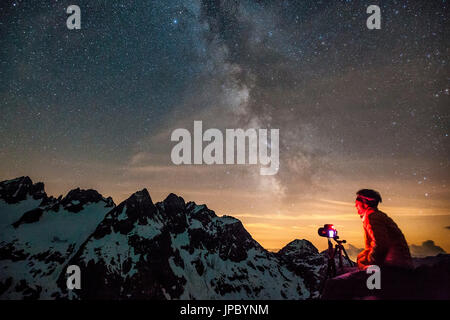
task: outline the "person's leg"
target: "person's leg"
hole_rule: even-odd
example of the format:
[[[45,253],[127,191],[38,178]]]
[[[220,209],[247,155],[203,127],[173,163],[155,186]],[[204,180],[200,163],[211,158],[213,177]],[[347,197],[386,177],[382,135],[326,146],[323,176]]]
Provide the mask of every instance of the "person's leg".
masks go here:
[[[340,275],[334,278],[327,280],[324,290],[322,294],[322,299],[329,300],[344,300],[365,299],[368,297],[374,297],[374,292],[368,289],[366,284],[368,276],[365,271],[361,271],[356,268],[348,268],[351,270],[348,272]]]
[[[417,289],[415,285],[415,280],[411,270],[407,269],[391,267],[382,267],[381,270],[381,298],[385,300],[404,300],[413,299],[417,293]]]

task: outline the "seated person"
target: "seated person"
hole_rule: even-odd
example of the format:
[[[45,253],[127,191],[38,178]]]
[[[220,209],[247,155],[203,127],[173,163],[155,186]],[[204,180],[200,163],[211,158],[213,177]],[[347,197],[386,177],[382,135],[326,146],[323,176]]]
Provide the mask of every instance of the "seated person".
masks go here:
[[[365,234],[365,249],[357,256],[357,262],[359,269],[364,270],[370,265],[376,265],[380,267],[389,267],[412,268],[412,260],[407,243],[403,234],[394,221],[383,212],[378,209],[378,203],[382,202],[380,194],[376,191],[368,189],[358,190],[355,205],[362,221]]]

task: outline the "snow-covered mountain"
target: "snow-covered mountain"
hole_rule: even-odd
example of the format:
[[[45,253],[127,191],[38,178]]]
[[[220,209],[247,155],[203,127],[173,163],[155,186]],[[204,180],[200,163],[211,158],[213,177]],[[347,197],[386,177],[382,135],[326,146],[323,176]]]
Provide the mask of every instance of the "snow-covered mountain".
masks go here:
[[[72,190],[64,197],[55,198],[46,196],[43,183],[33,184],[28,176],[0,183],[0,299],[32,298],[37,299],[67,298],[72,299],[302,299],[317,298],[319,283],[324,271],[326,260],[308,240],[295,240],[277,253],[267,251],[247,233],[240,220],[227,216],[220,217],[205,206],[189,202],[172,193],[162,202],[154,203],[146,189],[137,192],[116,207],[110,198],[105,198],[93,190]],[[70,265],[79,265],[81,272],[81,289],[66,290],[66,268]]]
[[[30,178],[24,177],[0,183],[0,298],[5,299],[15,299],[30,298],[51,299],[53,294],[59,290],[56,281],[63,270],[64,265],[77,251],[81,245],[114,206],[111,198],[106,199],[94,190],[84,190],[76,189],[69,192],[66,197],[53,198],[47,197],[42,183],[33,184]]]
[[[327,257],[324,253],[320,253],[312,243],[305,239],[301,240],[296,239],[288,244],[277,253],[277,257],[285,264],[287,268],[303,279],[313,298],[317,298],[319,297],[321,281],[324,277],[327,269]]]

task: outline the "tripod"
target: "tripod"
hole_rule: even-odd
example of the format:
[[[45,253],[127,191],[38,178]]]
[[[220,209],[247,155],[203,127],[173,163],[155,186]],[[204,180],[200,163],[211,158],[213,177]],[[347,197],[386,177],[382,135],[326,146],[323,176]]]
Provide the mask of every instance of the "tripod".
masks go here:
[[[339,240],[338,235],[331,239],[333,239],[336,243],[334,248],[330,238],[328,236],[328,263],[327,272],[325,280],[332,278],[336,276],[336,269],[335,258],[337,253],[339,260],[339,268],[342,272],[343,268],[343,252],[345,257],[351,266],[353,266],[353,262],[350,259],[342,243],[346,243],[346,240]]]
[[[353,262],[350,259],[342,243],[346,243],[346,240],[338,240],[339,238],[337,235],[333,238],[327,237],[328,241],[328,261],[327,272],[324,278],[320,287],[320,294],[322,294],[325,288],[328,279],[335,277],[337,275],[336,270],[335,258],[337,254],[339,258],[339,268],[341,272],[343,269],[343,252],[345,257],[351,266],[353,266]],[[336,243],[334,249],[331,239],[335,240]]]

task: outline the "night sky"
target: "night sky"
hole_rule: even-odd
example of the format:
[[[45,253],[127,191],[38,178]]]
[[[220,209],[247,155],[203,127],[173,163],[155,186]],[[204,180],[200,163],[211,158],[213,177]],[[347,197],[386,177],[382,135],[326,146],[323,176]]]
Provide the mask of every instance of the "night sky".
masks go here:
[[[354,206],[355,192],[362,188],[375,188],[384,197],[380,208],[395,219],[411,245],[430,240],[450,252],[449,89],[449,37],[447,1],[254,1],[7,1],[0,3],[0,180],[28,175],[35,181],[44,181],[49,194],[60,195],[76,187],[93,188],[119,202],[137,190],[147,187],[154,201],[161,201],[172,191],[187,200],[206,204],[220,215],[228,214],[239,218],[256,240],[269,249],[279,248],[295,238],[306,238],[322,249],[327,242],[317,236],[316,229],[325,223],[335,223],[344,238],[357,247],[362,247],[363,230]],[[175,143],[170,141],[170,133],[177,128],[193,129],[193,120],[203,120],[203,128],[280,128],[280,170],[276,176],[260,176],[259,165],[175,166],[170,160],[170,152]],[[375,3],[381,7],[381,30],[368,30],[366,7]],[[66,7],[76,3],[81,9],[81,30],[68,30]]]

